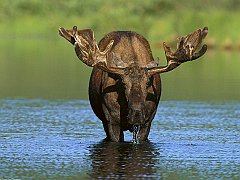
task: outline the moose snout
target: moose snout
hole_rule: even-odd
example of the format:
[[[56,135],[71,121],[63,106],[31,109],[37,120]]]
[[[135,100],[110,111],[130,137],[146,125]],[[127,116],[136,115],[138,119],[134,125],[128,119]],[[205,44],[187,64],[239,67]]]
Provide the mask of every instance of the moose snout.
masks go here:
[[[136,109],[130,108],[128,118],[128,122],[131,124],[136,125],[140,125],[144,124],[145,120],[145,110],[142,108],[138,108]]]

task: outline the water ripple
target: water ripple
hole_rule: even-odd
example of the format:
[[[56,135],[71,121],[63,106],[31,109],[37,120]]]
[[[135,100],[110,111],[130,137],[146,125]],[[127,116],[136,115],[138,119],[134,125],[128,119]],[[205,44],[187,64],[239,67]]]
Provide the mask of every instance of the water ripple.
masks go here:
[[[239,134],[240,124],[240,103],[236,102],[203,102],[171,101],[161,102],[157,113],[153,123],[149,138],[151,142],[145,142],[134,146],[131,142],[119,143],[108,143],[101,140],[105,137],[101,122],[96,117],[91,109],[88,101],[67,101],[63,100],[55,101],[34,99],[30,100],[21,99],[23,100],[0,100],[0,170],[0,178],[40,179],[43,178],[78,178],[107,179],[105,178],[126,179],[150,178],[157,179],[161,178],[190,179],[203,179],[207,178],[214,179],[239,179],[240,149],[240,138]]]

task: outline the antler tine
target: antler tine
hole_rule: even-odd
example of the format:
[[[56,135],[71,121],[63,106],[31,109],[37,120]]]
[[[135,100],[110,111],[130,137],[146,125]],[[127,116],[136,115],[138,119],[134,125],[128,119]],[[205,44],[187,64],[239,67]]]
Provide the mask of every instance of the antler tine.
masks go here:
[[[58,31],[59,31],[59,35],[66,39],[68,41],[72,44],[74,45],[75,41],[72,35],[71,30],[66,30],[62,27],[60,27]]]
[[[162,73],[170,71],[174,69],[184,62],[191,61],[197,59],[203,55],[204,55],[207,50],[207,46],[206,44],[202,46],[201,50],[197,52],[195,52],[198,48],[202,42],[202,41],[206,36],[208,32],[208,27],[203,27],[205,28],[199,29],[197,30],[184,37],[179,38],[178,41],[177,46],[177,50],[174,52],[172,52],[170,47],[165,43],[162,44],[164,48],[167,61],[167,65],[165,66],[148,68],[148,71],[150,75],[158,73]]]
[[[112,73],[123,74],[125,67],[124,69],[121,65],[119,68],[118,64],[116,67],[109,67],[107,63],[107,57],[109,57],[110,52],[114,43],[114,40],[110,40],[110,42],[108,43],[103,51],[100,50],[96,41],[94,35],[93,31],[91,29],[77,30],[77,26],[72,26],[74,27],[70,30],[65,30],[63,27],[59,28],[59,34],[74,45],[77,56],[82,62],[91,67],[97,67],[103,70],[104,71]],[[114,56],[113,52],[112,55]]]
[[[93,31],[89,29],[87,30],[77,30],[77,26],[74,26],[72,32],[73,30],[73,36],[75,40],[75,51],[79,59],[85,63],[87,65],[92,67],[96,61],[96,59],[92,56],[95,56],[96,48],[96,42],[95,40]]]
[[[95,39],[93,31],[91,29],[77,30],[77,26],[75,26],[70,30],[65,30],[63,27],[59,28],[59,34],[74,45],[77,56],[82,62],[91,67],[95,66],[98,62],[101,62],[106,61],[107,56],[111,49],[114,43],[114,40],[111,40],[103,51],[100,51],[100,50]]]

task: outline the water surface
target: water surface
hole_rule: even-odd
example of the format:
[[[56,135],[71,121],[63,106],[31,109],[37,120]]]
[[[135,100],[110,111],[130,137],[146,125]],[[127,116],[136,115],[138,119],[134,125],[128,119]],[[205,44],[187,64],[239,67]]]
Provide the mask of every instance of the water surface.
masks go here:
[[[51,37],[40,35],[30,36],[2,36],[0,46],[0,178],[39,179],[75,179],[119,178],[126,179],[147,178],[160,179],[239,179],[240,149],[240,136],[239,132],[240,126],[240,70],[240,56],[239,52],[208,51],[203,57],[198,60],[184,64],[172,72],[162,74],[162,100],[152,126],[149,138],[150,141],[135,145],[131,144],[132,133],[126,133],[126,143],[108,143],[103,141],[105,134],[101,123],[93,113],[88,101],[87,89],[91,69],[78,60],[74,52],[73,46],[58,36],[57,31]],[[160,49],[153,49],[154,58],[160,57],[160,63],[165,64],[164,50]]]
[[[0,99],[24,97],[28,98],[61,99],[88,99],[88,83],[91,71],[91,68],[82,63],[75,54],[73,46],[58,35],[56,31],[52,33],[57,37],[43,37],[39,36],[33,37],[2,37],[0,44]],[[186,100],[209,101],[215,100],[225,101],[240,100],[240,73],[239,69],[240,65],[240,54],[238,51],[222,52],[221,50],[215,51],[209,50],[204,56],[195,61],[185,63],[173,71],[161,75],[163,88],[162,97],[163,100]],[[167,64],[163,49],[153,49],[153,54],[154,58],[160,57],[160,63],[163,65]]]
[[[240,163],[240,138],[239,134],[240,124],[240,102],[214,102],[180,101],[162,101],[152,125],[149,141],[135,145],[131,143],[131,134],[126,132],[126,142],[122,143],[111,143],[103,141],[105,135],[101,123],[92,112],[88,101],[76,100],[65,100],[15,99],[10,100],[0,100],[0,178],[39,179],[71,179],[75,178],[96,179],[116,178],[129,179],[141,178],[166,179],[239,179]]]

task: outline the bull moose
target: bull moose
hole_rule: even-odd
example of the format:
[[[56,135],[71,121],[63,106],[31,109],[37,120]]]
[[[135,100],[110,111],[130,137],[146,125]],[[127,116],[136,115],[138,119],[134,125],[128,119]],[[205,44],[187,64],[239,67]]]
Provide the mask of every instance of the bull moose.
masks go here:
[[[133,142],[146,141],[150,131],[151,123],[155,115],[161,95],[161,84],[160,73],[164,73],[174,69],[184,62],[195,60],[204,55],[207,50],[206,44],[200,48],[202,41],[206,36],[209,28],[205,27],[178,39],[177,48],[174,53],[166,43],[163,44],[167,61],[167,66],[159,66],[153,57],[148,41],[141,35],[135,32],[129,31],[117,31],[111,32],[104,36],[97,45],[92,29],[77,30],[75,25],[73,29],[67,30],[63,28],[59,28],[59,34],[74,45],[76,54],[79,59],[88,66],[93,67],[89,83],[89,98],[91,106],[95,114],[102,122],[106,135],[106,140],[117,142],[124,141],[124,136],[123,132],[128,130],[133,133]]]

